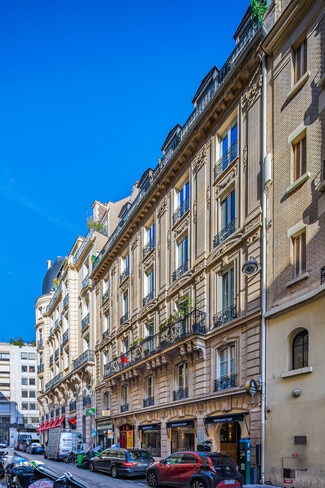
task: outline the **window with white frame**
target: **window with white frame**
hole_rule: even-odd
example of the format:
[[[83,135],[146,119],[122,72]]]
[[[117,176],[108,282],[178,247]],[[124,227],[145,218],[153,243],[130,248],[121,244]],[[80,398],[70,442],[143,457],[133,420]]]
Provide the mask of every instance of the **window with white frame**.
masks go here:
[[[106,312],[103,316],[103,338],[107,338],[109,336],[110,332],[110,316],[109,312]]]
[[[124,407],[128,406],[128,385],[122,385],[121,390],[121,407],[124,406]]]
[[[306,173],[307,167],[307,153],[306,134],[305,130],[299,137],[299,138],[292,142],[292,165],[293,181],[297,180]]]
[[[176,366],[176,373],[175,384],[176,388],[174,392],[174,400],[177,400],[188,397],[188,363],[184,362]]]
[[[143,257],[144,257],[154,249],[155,245],[155,225],[153,221],[144,228],[144,240]]]
[[[110,408],[110,392],[105,392],[103,395],[103,409],[105,410],[109,410]]]
[[[108,277],[107,279],[103,280],[102,297],[103,302],[106,301],[107,298],[109,298],[110,292],[110,281]]]
[[[125,290],[122,294],[122,299],[121,303],[122,311],[122,316],[120,322],[122,323],[127,320],[128,320],[129,308],[129,294],[128,290]]]
[[[233,233],[235,232],[236,228],[236,195],[235,190],[232,190],[223,197],[220,202],[219,215],[219,233],[215,236],[213,244],[215,248],[216,247]]]
[[[298,278],[303,275],[306,271],[306,230],[304,229],[303,231],[291,237],[292,247],[292,253],[293,275],[293,279]]]
[[[176,188],[175,211],[173,215],[173,222],[174,224],[189,210],[190,206],[190,185],[189,180],[185,180],[185,182],[180,185],[180,186]]]
[[[148,376],[146,379],[146,394],[147,398],[153,398],[154,396],[154,380],[153,376]]]
[[[186,235],[179,239],[176,243],[176,271],[174,272],[173,279],[174,281],[180,276],[186,272],[189,268],[189,257],[188,240],[188,236]]]
[[[153,299],[154,295],[154,269],[153,267],[144,273],[144,293],[143,306],[145,306],[149,301]]]
[[[295,83],[306,73],[307,69],[307,41],[305,38],[293,51],[294,73],[294,83]]]
[[[130,272],[130,260],[129,255],[128,253],[121,257],[121,267],[120,282],[122,282],[124,280],[129,276]]]
[[[235,289],[235,282],[234,267],[230,267],[219,275],[217,277],[217,295],[218,313],[214,317],[214,322],[216,328],[228,322],[236,317]]]
[[[154,339],[155,331],[154,322],[151,322],[144,325],[144,336],[146,339],[144,346],[144,348],[145,352],[149,353],[153,351],[154,349]]]
[[[236,348],[235,344],[231,344],[217,351],[216,364],[216,370],[215,391],[216,391],[233,387],[237,385],[236,368]]]
[[[219,155],[219,160],[218,162],[220,166],[220,171],[224,171],[229,165],[238,155],[238,130],[237,119],[234,119],[232,122],[223,133],[220,138],[219,147],[220,154]]]

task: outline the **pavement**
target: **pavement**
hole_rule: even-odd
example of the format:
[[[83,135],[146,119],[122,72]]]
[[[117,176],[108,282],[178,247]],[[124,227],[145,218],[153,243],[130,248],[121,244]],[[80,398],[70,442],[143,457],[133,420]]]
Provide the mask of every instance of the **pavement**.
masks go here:
[[[243,485],[243,488],[259,488],[263,487],[272,488],[281,488],[281,487],[273,485],[265,484],[247,484]]]

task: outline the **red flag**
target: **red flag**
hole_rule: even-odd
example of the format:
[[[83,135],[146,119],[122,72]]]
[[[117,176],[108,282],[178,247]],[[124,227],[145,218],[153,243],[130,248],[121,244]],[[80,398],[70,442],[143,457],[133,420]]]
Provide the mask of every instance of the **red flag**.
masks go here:
[[[121,358],[121,362],[125,364],[129,362],[128,361],[127,357],[123,354]]]

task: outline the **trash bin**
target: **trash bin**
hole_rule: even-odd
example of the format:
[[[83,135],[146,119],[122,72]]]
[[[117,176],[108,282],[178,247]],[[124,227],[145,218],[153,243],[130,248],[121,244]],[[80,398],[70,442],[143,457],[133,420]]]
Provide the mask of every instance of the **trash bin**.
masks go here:
[[[83,461],[84,453],[78,453],[77,456],[77,467],[81,468],[83,467],[83,463],[82,465]]]

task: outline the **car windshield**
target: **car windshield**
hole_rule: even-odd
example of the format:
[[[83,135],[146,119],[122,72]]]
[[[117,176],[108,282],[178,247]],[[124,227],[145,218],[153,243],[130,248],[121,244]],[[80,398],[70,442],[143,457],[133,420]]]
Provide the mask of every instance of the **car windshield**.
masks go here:
[[[130,453],[131,459],[135,460],[138,459],[146,459],[151,458],[151,456],[149,452],[144,450],[140,450],[138,451],[130,451]]]

